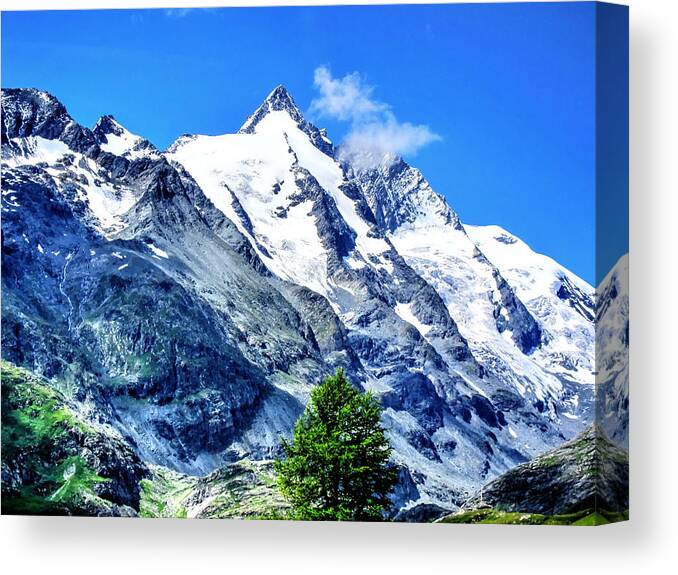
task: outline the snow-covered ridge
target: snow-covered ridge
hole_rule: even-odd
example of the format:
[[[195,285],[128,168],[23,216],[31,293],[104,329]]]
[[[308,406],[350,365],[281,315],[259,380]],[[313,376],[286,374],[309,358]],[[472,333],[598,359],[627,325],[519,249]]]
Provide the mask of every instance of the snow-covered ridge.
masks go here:
[[[131,132],[121,124],[111,115],[105,115],[100,118],[95,125],[93,132],[97,138],[101,150],[118,156],[122,156],[132,160],[150,154],[159,157],[157,151],[152,144],[140,136]]]
[[[328,257],[319,233],[317,218],[312,213],[313,200],[304,196],[306,172],[311,173],[324,192],[331,196],[342,218],[355,234],[356,252],[345,261],[356,270],[370,263],[387,268],[391,263],[381,256],[390,249],[388,243],[372,234],[369,224],[358,214],[355,202],[345,194],[342,185],[346,183],[342,169],[333,159],[314,145],[309,134],[301,128],[294,112],[267,102],[266,113],[245,124],[252,129],[229,135],[183,137],[171,147],[167,157],[183,165],[195,179],[215,206],[225,214],[252,243],[264,263],[279,277],[309,288],[335,302],[338,287],[327,279]],[[241,209],[248,215],[244,219]]]
[[[73,196],[72,201],[84,206],[92,215],[91,225],[106,237],[111,237],[125,227],[123,216],[137,201],[138,193],[128,187],[117,185],[109,181],[106,173],[94,160],[72,150],[64,143],[59,140],[49,140],[39,136],[11,139],[12,153],[3,157],[3,164],[9,167],[18,168],[25,166],[41,166],[53,179],[55,185],[59,188],[68,188]]]
[[[473,226],[464,224],[468,234],[493,265],[497,267],[515,291],[527,308],[547,333],[548,343],[537,355],[536,360],[546,369],[562,377],[589,384],[594,384],[594,289],[588,283],[547,256],[535,252],[520,239],[498,226]]]

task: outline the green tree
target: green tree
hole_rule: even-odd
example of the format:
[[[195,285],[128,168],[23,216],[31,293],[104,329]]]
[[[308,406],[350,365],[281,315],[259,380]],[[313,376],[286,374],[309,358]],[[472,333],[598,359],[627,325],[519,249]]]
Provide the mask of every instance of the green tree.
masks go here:
[[[391,505],[388,496],[397,481],[397,469],[389,463],[391,449],[380,422],[380,404],[371,393],[362,393],[353,387],[340,368],[335,375],[327,378],[313,390],[305,411],[296,423],[292,443],[282,439],[283,458],[275,462],[279,487],[282,493],[291,503],[296,517],[305,520],[380,520]]]

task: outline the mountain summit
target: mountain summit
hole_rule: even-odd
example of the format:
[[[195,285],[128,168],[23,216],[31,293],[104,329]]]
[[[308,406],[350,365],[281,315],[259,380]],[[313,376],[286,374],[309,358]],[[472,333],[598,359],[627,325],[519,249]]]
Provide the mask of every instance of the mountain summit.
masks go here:
[[[147,140],[129,131],[111,115],[104,115],[96,122],[93,132],[102,150],[119,156],[132,157],[139,157],[147,153],[157,152],[156,148]]]
[[[278,85],[266,98],[253,114],[252,113],[237,133],[244,134],[251,134],[255,132],[258,125],[265,117],[272,113],[284,113],[308,136],[315,146],[323,152],[329,155],[333,154],[333,149],[331,141],[327,138],[325,130],[319,129],[305,119],[287,89],[282,85]]]
[[[240,128],[239,133],[252,133],[261,119],[270,112],[281,111],[287,112],[292,119],[299,124],[305,121],[301,113],[295,103],[292,97],[283,85],[279,85],[267,96],[265,100]]]

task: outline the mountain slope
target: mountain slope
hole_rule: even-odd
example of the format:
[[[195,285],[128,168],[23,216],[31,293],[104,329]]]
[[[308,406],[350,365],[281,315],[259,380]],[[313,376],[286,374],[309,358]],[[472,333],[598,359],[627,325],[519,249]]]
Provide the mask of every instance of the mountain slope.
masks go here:
[[[474,509],[489,508],[502,512],[536,514],[551,516],[576,513],[584,511],[600,513],[622,513],[629,509],[628,482],[628,454],[615,446],[606,438],[601,428],[593,425],[575,439],[524,464],[518,466],[485,485],[480,492],[468,500],[463,506],[462,514]]]
[[[2,374],[2,513],[70,514],[81,515],[136,515],[140,505],[139,482],[148,474],[148,470],[124,440],[109,427],[95,424],[79,413],[74,403],[68,402],[62,394],[51,388],[47,382],[23,370],[3,361],[0,367]]]
[[[387,237],[412,268],[438,291],[474,355],[488,372],[496,374],[503,382],[502,394],[511,393],[511,410],[525,402],[554,421],[566,436],[570,437],[592,420],[593,380],[593,288],[549,259],[534,253],[516,238],[505,233],[506,243],[485,240],[489,229],[464,225],[442,197],[433,191],[420,172],[400,159],[386,156],[377,167],[353,171],[369,203],[388,232]],[[563,285],[551,268],[555,268],[578,295],[581,314],[575,311],[556,294]],[[503,264],[512,258],[497,258],[497,243],[511,247],[515,269]],[[552,267],[536,265],[541,259],[551,261]],[[538,285],[531,293],[523,287],[528,283]]]

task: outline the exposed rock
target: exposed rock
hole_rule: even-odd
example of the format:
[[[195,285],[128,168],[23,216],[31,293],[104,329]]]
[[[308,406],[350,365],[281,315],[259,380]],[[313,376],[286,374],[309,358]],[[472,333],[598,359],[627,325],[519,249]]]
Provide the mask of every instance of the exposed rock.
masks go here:
[[[568,513],[584,510],[602,510],[608,512],[622,512],[627,510],[629,505],[628,482],[628,453],[614,446],[606,437],[599,426],[592,426],[575,439],[526,463],[517,466],[489,483],[463,505],[464,510],[489,507],[508,512],[519,512],[552,515]]]
[[[431,522],[449,514],[450,510],[434,504],[420,503],[410,508],[399,511],[393,520],[400,522],[423,523]]]

